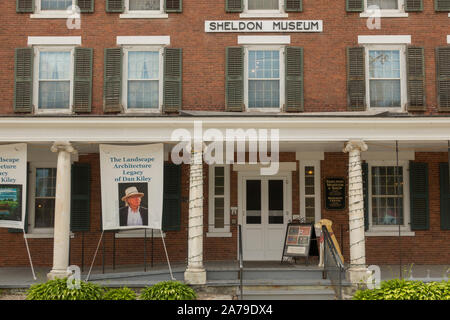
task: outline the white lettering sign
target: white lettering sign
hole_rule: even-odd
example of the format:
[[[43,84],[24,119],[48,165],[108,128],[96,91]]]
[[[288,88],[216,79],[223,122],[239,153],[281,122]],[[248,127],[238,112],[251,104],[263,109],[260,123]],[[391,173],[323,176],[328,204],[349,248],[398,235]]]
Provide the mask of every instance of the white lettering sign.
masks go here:
[[[221,20],[219,21],[205,21],[205,32],[323,32],[323,20],[248,20],[244,21],[238,20]]]

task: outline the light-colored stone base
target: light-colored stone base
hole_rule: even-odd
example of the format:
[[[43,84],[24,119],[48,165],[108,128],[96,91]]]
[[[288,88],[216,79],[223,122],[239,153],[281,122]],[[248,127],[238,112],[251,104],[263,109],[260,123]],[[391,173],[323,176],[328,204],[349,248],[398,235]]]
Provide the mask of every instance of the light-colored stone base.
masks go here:
[[[60,279],[68,277],[73,274],[69,271],[65,270],[51,270],[47,275],[48,280]]]
[[[347,280],[354,286],[360,286],[358,285],[365,286],[367,283],[367,279],[369,276],[368,269],[364,267],[351,267],[347,272]]]
[[[184,274],[184,279],[185,283],[189,284],[198,285],[206,284],[206,270],[204,269],[191,269],[187,268]]]

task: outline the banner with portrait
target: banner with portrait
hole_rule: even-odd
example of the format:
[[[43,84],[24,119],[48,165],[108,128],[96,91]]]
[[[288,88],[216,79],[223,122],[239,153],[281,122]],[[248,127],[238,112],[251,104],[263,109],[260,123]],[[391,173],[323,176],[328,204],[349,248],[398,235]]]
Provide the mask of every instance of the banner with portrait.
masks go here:
[[[132,146],[116,145],[108,145],[100,144],[101,179],[102,201],[102,220],[103,230],[111,230],[145,228],[158,229],[162,228],[163,181],[164,159],[163,144],[156,144]]]
[[[27,146],[24,142],[19,144],[0,145],[0,227],[9,228],[23,229],[24,225],[26,209],[27,181]]]

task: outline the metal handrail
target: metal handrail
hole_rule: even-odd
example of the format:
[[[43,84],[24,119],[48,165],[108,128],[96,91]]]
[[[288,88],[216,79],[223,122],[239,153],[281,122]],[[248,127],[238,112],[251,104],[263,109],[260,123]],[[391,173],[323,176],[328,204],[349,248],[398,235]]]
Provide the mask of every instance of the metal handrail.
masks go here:
[[[325,278],[328,278],[331,269],[337,270],[338,274],[337,280],[330,276],[330,279],[333,283],[333,280],[338,282],[334,284],[337,288],[338,299],[342,301],[342,273],[345,272],[345,267],[344,263],[341,258],[328,230],[326,226],[322,226],[322,231],[324,243],[324,270]],[[328,256],[328,252],[332,258],[332,261],[329,261]],[[331,262],[332,267],[329,266]]]
[[[243,300],[243,256],[242,237],[242,233],[241,226],[239,223],[238,227],[238,231],[239,247],[239,265],[240,291],[240,300]]]

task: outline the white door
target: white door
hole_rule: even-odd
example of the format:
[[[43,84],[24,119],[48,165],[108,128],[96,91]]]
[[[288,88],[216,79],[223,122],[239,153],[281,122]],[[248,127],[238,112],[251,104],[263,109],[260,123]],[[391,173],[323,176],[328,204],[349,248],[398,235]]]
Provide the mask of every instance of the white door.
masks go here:
[[[290,185],[288,176],[282,176],[260,177],[244,177],[242,180],[242,213],[243,253],[244,260],[262,261],[265,260],[281,260],[285,236],[286,226],[290,218],[290,203],[288,203],[288,197]]]

